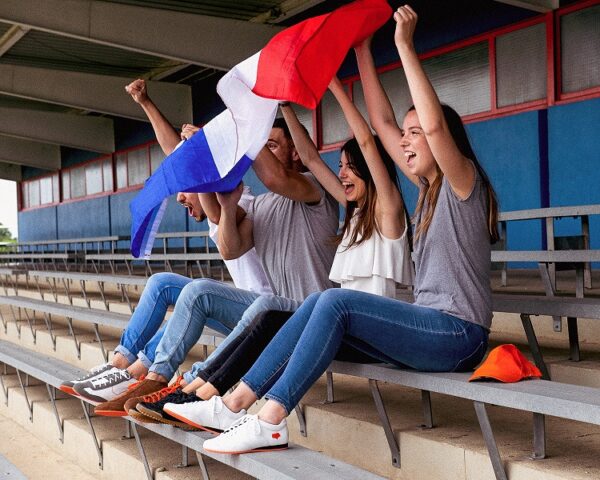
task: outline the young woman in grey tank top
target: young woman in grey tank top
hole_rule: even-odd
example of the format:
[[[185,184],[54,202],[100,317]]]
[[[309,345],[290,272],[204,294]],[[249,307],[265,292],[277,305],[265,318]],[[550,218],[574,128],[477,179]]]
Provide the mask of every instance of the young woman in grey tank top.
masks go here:
[[[357,56],[371,122],[389,153],[405,175],[419,187],[420,193],[416,214],[415,245],[416,263],[415,304],[346,289],[331,289],[321,293],[315,305],[308,299],[285,324],[244,378],[244,382],[268,400],[256,416],[245,416],[220,436],[205,442],[204,449],[226,453],[243,453],[250,451],[285,448],[288,436],[285,418],[332,361],[343,340],[382,361],[426,371],[462,371],[471,369],[480,362],[486,351],[491,315],[489,276],[490,243],[496,239],[496,204],[494,192],[470,147],[460,119],[452,110],[441,105],[419,62],[412,40],[417,17],[410,7],[404,5],[395,13],[396,29],[394,38],[404,68],[415,107],[406,114],[402,129],[397,125],[392,108],[377,77],[368,41],[357,47]],[[300,322],[306,304],[312,309],[308,323]],[[304,329],[296,345],[295,327]],[[241,401],[240,408],[248,407]]]

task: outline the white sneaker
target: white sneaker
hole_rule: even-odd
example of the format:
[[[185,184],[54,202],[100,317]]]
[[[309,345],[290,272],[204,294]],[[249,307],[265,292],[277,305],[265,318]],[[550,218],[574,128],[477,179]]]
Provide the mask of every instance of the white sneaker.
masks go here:
[[[87,381],[109,370],[113,367],[111,363],[107,363],[94,367],[85,375],[77,379],[63,382],[59,387],[61,391],[68,393],[72,395],[77,395],[73,388],[75,384]]]
[[[257,415],[245,415],[228,429],[218,436],[213,439],[206,440],[203,445],[203,449],[209,452],[229,454],[237,454],[288,449],[288,432],[286,418],[278,425],[270,424],[259,419]]]
[[[237,413],[231,411],[222,401],[221,396],[214,396],[206,401],[200,401],[181,404],[168,403],[163,407],[163,411],[177,419],[197,428],[215,433],[219,433],[228,428],[247,413],[244,409]]]
[[[113,366],[112,368],[86,381],[76,383],[73,388],[76,393],[89,401],[101,403],[112,400],[126,391],[130,385],[134,384],[138,381],[126,370],[123,370]]]

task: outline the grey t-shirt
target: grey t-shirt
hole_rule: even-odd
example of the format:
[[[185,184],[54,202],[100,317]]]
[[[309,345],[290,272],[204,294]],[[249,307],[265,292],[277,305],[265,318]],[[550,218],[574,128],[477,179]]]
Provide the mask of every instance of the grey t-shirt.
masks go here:
[[[415,284],[415,304],[434,308],[462,319],[490,328],[492,317],[492,306],[490,280],[490,242],[488,223],[487,190],[478,173],[472,193],[464,200],[460,200],[444,177],[433,218],[426,235],[414,242],[414,256],[416,271]]]
[[[255,248],[262,262],[275,294],[302,302],[310,293],[334,287],[328,277],[336,248],[331,239],[336,235],[338,226],[338,206],[336,200],[323,190],[311,173],[304,174],[320,191],[320,201],[313,205],[295,201],[271,192],[257,196],[247,213],[247,218],[253,221],[253,232]]]

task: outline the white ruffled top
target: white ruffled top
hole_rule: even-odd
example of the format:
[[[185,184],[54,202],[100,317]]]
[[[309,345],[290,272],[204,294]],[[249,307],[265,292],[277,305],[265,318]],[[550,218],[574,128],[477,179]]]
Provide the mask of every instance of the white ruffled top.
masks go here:
[[[414,271],[408,239],[407,228],[398,239],[388,239],[375,231],[369,240],[348,249],[349,235],[345,235],[337,249],[329,276],[330,280],[340,284],[342,288],[346,288],[384,296],[392,298],[396,298],[396,283],[412,286],[414,278]],[[356,214],[351,221],[354,227]]]

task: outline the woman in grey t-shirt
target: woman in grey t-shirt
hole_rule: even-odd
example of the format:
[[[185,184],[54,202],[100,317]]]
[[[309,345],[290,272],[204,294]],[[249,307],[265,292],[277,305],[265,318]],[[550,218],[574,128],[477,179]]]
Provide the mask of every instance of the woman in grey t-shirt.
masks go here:
[[[371,122],[388,152],[406,176],[421,189],[415,216],[414,254],[416,271],[414,304],[351,290],[331,289],[321,293],[314,307],[308,299],[283,326],[244,378],[247,383],[257,389],[251,395],[239,388],[229,397],[228,409],[248,408],[260,391],[268,400],[256,416],[244,416],[220,436],[206,442],[204,448],[210,451],[232,453],[286,448],[288,436],[285,418],[332,361],[343,340],[372,356],[383,361],[427,371],[462,371],[471,369],[481,361],[487,348],[488,334],[492,316],[489,278],[490,244],[497,239],[496,221],[497,205],[494,192],[470,145],[460,118],[451,108],[441,105],[419,61],[413,45],[416,15],[409,6],[403,6],[395,13],[396,29],[394,38],[404,68],[415,107],[408,112],[401,128],[397,125],[392,108],[378,79],[367,41],[356,49],[365,97]],[[298,342],[289,333],[306,324]]]

